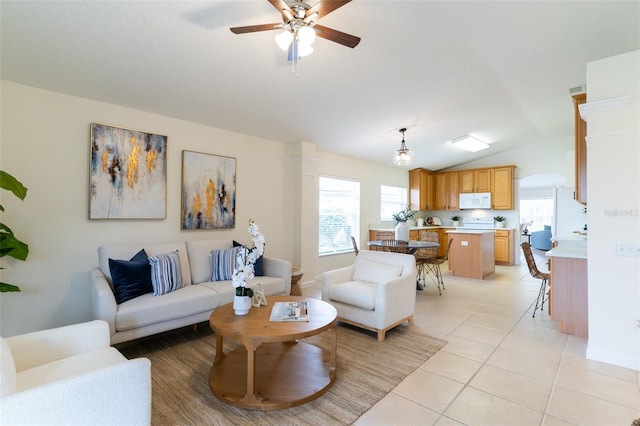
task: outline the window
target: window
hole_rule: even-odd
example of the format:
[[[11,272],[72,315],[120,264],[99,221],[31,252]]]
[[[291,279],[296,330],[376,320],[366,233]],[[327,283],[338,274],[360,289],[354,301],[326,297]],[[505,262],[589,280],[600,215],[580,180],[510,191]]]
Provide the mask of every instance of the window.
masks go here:
[[[544,228],[544,225],[551,225],[553,222],[553,198],[538,198],[524,199],[520,198],[520,214],[522,222],[526,223],[530,232],[541,230]]]
[[[360,215],[360,182],[335,178],[319,177],[319,256],[348,252],[353,250],[351,235],[359,241]]]
[[[405,188],[381,185],[381,212],[380,216],[382,221],[389,220],[393,220],[393,212],[399,212],[407,206],[407,189]]]

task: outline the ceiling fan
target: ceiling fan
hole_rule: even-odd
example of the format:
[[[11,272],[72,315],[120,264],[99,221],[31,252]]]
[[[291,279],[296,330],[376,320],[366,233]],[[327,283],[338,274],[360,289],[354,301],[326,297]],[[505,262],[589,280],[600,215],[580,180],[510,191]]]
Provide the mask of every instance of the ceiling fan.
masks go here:
[[[295,61],[300,57],[305,56],[313,51],[311,45],[317,36],[354,49],[359,43],[361,38],[340,31],[317,24],[318,20],[330,13],[350,2],[352,0],[322,0],[313,6],[298,0],[290,4],[282,0],[268,0],[282,15],[282,23],[275,23],[229,28],[235,34],[240,34],[281,29],[286,30],[276,36],[276,41],[282,49],[289,52],[289,60]]]

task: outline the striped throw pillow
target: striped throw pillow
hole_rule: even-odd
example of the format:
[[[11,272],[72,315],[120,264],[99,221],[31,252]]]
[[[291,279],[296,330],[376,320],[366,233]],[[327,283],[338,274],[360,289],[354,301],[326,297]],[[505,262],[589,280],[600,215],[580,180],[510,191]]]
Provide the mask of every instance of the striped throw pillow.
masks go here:
[[[183,287],[180,265],[180,258],[177,250],[165,254],[149,256],[149,262],[151,266],[151,278],[154,296],[165,294]]]
[[[234,247],[229,249],[221,250],[214,250],[211,252],[212,256],[212,276],[211,281],[224,281],[231,280],[234,268],[236,266],[238,249]]]

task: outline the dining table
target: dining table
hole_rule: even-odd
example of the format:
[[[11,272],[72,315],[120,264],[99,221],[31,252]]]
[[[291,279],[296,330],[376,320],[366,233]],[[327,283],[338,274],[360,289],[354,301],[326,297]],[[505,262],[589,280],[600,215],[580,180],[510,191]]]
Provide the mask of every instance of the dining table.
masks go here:
[[[418,249],[427,248],[435,248],[440,246],[440,244],[436,242],[416,240],[410,240],[407,244],[407,254],[414,254]],[[367,242],[367,245],[371,247],[383,247],[383,240],[372,240]]]

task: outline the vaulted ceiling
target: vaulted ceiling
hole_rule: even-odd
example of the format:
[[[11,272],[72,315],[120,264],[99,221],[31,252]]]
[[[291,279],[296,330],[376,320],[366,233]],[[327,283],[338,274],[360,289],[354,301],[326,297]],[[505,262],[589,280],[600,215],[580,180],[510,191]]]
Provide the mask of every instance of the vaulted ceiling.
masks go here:
[[[285,54],[274,43],[275,31],[236,35],[228,27],[279,22],[279,13],[266,0],[202,1],[4,1],[0,2],[1,76],[4,80],[156,113],[285,143],[312,142],[320,149],[391,166],[393,152],[401,146],[399,128],[406,127],[406,144],[416,154],[412,166],[438,170],[529,144],[570,140],[573,133],[572,101],[568,89],[586,84],[586,63],[640,48],[640,1],[353,1],[321,19],[321,24],[363,38],[354,50],[320,38],[314,43],[315,53],[301,60],[295,76]],[[473,154],[454,149],[447,141],[469,133],[491,143],[490,149]],[[132,126],[137,123],[111,123]]]

